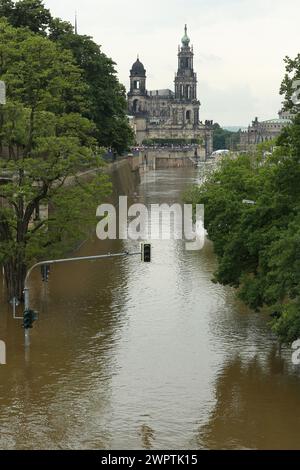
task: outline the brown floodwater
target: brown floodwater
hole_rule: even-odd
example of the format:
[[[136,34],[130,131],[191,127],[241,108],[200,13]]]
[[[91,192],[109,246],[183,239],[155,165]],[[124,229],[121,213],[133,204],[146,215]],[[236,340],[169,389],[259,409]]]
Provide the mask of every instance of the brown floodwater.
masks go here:
[[[236,300],[234,291],[211,282],[216,263],[211,243],[207,241],[202,252],[187,252],[183,241],[153,241],[153,259],[151,264],[144,264],[136,257],[93,262],[85,262],[52,267],[49,284],[42,284],[39,271],[34,274],[31,285],[32,305],[39,313],[39,319],[31,333],[31,346],[25,355],[23,330],[19,321],[13,320],[11,307],[3,302],[4,291],[1,287],[0,339],[7,343],[7,365],[0,365],[0,449],[7,449],[234,449],[300,449],[300,366],[292,365],[290,348],[279,351],[276,339],[270,332],[267,315],[251,312]],[[175,169],[147,173],[137,190],[136,201],[145,203],[178,202],[184,189],[199,178],[198,169]],[[75,254],[79,256],[136,249],[137,243],[116,241],[102,242],[92,237]]]

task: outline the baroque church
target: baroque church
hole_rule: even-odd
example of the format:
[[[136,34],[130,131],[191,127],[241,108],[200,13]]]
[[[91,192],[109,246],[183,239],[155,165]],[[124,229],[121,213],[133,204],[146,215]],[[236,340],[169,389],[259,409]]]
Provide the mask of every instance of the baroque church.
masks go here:
[[[178,69],[176,74],[174,91],[167,89],[148,91],[146,85],[146,69],[139,59],[134,63],[130,72],[130,90],[128,94],[128,103],[129,113],[136,135],[137,144],[141,144],[148,139],[161,139],[172,140],[183,139],[192,143],[199,142],[207,157],[213,152],[213,121],[207,121],[203,124],[199,119],[200,102],[197,97],[197,75],[194,70],[194,53],[187,32],[187,25],[185,31],[178,50]]]

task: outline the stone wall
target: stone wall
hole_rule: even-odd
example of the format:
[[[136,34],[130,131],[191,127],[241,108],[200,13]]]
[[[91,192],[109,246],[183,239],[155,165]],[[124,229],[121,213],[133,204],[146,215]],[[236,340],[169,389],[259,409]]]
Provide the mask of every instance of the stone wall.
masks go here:
[[[157,157],[155,160],[155,169],[157,170],[162,169],[173,168],[194,167],[195,163],[191,160],[189,158],[181,157],[175,157],[163,158]]]
[[[195,151],[197,148],[197,154],[203,162],[205,159],[205,151],[203,147],[197,146],[191,146],[193,147],[180,149],[178,148],[160,148],[146,149],[140,152],[143,155],[144,161],[146,156],[149,165],[155,159],[164,159],[168,160],[173,159],[184,159],[188,160],[195,157]]]
[[[128,195],[132,194],[135,190],[140,181],[140,177],[141,173],[140,168],[140,161],[141,157],[129,157],[129,158],[118,161],[109,165],[108,166],[105,171],[110,175],[113,187],[113,192],[112,199],[116,201],[119,195]]]

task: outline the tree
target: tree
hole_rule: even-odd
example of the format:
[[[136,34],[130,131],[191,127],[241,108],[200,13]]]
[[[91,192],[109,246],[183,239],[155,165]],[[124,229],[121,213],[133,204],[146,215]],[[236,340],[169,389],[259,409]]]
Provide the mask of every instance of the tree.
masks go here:
[[[2,41],[0,47],[1,62],[0,75],[7,83],[8,103],[1,108],[0,131],[2,153],[0,161],[0,173],[10,179],[0,188],[0,262],[4,267],[9,299],[14,296],[22,298],[26,270],[29,263],[46,254],[54,255],[65,251],[66,247],[80,239],[90,226],[95,214],[95,206],[110,190],[110,183],[101,170],[101,158],[96,138],[96,125],[81,114],[85,111],[84,94],[87,86],[82,79],[82,72],[75,63],[71,53],[63,50],[48,39],[33,34],[22,29],[14,29],[5,22],[0,21],[0,30]],[[95,168],[95,176],[89,182],[79,176],[87,168]],[[48,217],[40,217],[40,206],[49,209]]]
[[[209,236],[213,242],[218,260],[218,266],[214,281],[237,288],[239,297],[250,307],[258,311],[263,307],[268,307],[272,318],[272,327],[282,342],[289,343],[300,337],[300,185],[300,118],[299,105],[295,105],[292,99],[294,81],[300,79],[300,53],[295,59],[285,58],[287,73],[282,83],[280,93],[285,96],[284,108],[293,110],[295,115],[292,124],[284,128],[276,142],[266,144],[276,148],[266,157],[266,150],[271,150],[264,144],[259,146],[255,156],[241,156],[235,159],[227,159],[215,173],[210,176],[203,186],[192,188],[187,197],[190,202],[206,204],[205,223]],[[253,200],[253,204],[244,204],[245,200]]]
[[[62,20],[58,18],[52,18],[49,25],[49,34],[48,36],[50,40],[57,41],[62,40],[65,35],[72,34],[74,33],[74,29],[71,23]]]
[[[232,150],[235,147],[239,140],[239,134],[236,132],[232,132],[228,130],[221,128],[221,126],[217,123],[216,122],[213,126],[213,147],[214,151],[224,149]]]
[[[284,107],[286,110],[290,109],[290,110],[294,108],[294,104],[292,100],[292,96],[295,91],[293,85],[296,80],[300,80],[300,54],[298,54],[295,59],[291,59],[287,55],[284,60],[286,65],[286,73],[281,85],[280,92],[281,95],[284,95]]]
[[[86,116],[93,120],[97,127],[97,138],[99,143],[105,147],[110,147],[120,154],[128,149],[129,145],[133,144],[133,133],[127,117],[127,105],[125,88],[119,82],[116,75],[115,65],[113,61],[101,52],[100,48],[90,37],[77,35],[68,32],[59,36],[59,41],[63,48],[71,51],[75,58],[76,62],[84,72],[84,78],[89,88],[87,95],[88,110]]]
[[[0,17],[3,17],[10,18],[14,8],[14,4],[12,0],[0,0]]]
[[[124,87],[118,80],[115,68],[115,63],[102,52],[100,47],[88,36],[75,35],[73,26],[68,22],[52,17],[50,11],[44,7],[43,0],[21,0],[14,2],[7,0],[0,0],[0,12],[14,27],[27,27],[33,32],[43,36],[47,34],[50,39],[72,53],[77,65],[83,70],[83,78],[87,86],[86,92],[82,95],[86,103],[85,116],[95,122],[97,129],[96,135],[99,145],[110,148],[120,154],[127,150],[134,142],[134,136],[127,117],[127,108],[126,91]]]
[[[205,225],[218,258],[218,267],[214,277],[215,281],[238,289],[238,295],[248,306],[257,311],[267,306],[272,314],[272,323],[274,330],[283,342],[291,342],[300,336],[300,267],[299,263],[300,245],[300,220],[299,216],[300,202],[300,115],[296,115],[293,125],[285,129],[277,142],[277,150],[266,160],[262,160],[260,152],[253,158],[244,155],[234,159],[227,159],[202,187],[194,187],[188,197],[188,201],[205,204]],[[255,204],[244,204],[243,200],[253,200]]]
[[[0,0],[0,15],[5,17],[9,20],[10,24],[16,27],[28,27],[32,31],[36,33],[45,34],[48,27],[51,21],[51,15],[49,10],[44,7],[43,1],[39,0],[21,0],[14,2],[7,0]]]

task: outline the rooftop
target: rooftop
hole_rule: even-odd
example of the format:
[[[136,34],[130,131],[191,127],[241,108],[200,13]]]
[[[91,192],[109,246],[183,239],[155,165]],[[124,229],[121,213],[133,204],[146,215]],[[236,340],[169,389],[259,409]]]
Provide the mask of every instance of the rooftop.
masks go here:
[[[131,75],[140,76],[145,76],[146,72],[146,71],[142,62],[141,63],[138,57],[136,61],[133,65],[131,71]]]

